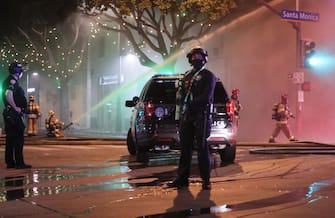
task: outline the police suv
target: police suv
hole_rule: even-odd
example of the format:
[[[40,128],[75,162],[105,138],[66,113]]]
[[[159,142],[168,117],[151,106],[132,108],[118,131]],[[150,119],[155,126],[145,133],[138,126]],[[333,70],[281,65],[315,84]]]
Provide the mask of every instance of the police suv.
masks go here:
[[[178,105],[176,105],[176,96],[179,82],[184,75],[155,75],[147,82],[139,96],[134,96],[132,100],[126,100],[126,107],[133,107],[130,123],[130,127],[127,136],[127,144],[128,150],[131,155],[136,155],[138,161],[144,161],[148,152],[172,150],[180,150],[180,144],[178,132],[179,130],[179,120],[177,119],[178,111]],[[236,153],[236,140],[237,126],[234,117],[234,106],[232,100],[231,102],[222,83],[218,78],[214,93],[214,104],[211,113],[213,120],[210,137],[207,140],[211,152],[218,152],[223,163],[230,163],[234,162]]]

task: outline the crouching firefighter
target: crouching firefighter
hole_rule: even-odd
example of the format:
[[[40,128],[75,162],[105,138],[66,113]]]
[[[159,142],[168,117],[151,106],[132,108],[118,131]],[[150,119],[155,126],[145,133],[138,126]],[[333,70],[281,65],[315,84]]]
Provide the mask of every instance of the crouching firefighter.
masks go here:
[[[63,125],[64,127],[64,122],[60,121],[57,117],[56,119],[55,112],[52,110],[50,110],[48,114],[49,114],[49,118],[46,118],[45,121],[45,126],[47,130],[47,136],[52,137],[62,137],[64,136]]]
[[[179,91],[177,95],[177,99],[180,103],[180,114],[179,118],[180,122],[180,129],[179,133],[181,146],[181,154],[179,162],[177,179],[167,185],[170,187],[175,187],[179,188],[188,186],[191,167],[192,156],[193,148],[197,147],[199,166],[200,176],[202,180],[202,189],[211,189],[210,178],[210,154],[207,139],[209,137],[212,120],[209,112],[213,102],[214,90],[217,78],[214,74],[205,68],[208,58],[207,50],[198,47],[191,50],[187,55],[188,60],[193,68],[190,71],[186,72],[184,77],[180,83]]]

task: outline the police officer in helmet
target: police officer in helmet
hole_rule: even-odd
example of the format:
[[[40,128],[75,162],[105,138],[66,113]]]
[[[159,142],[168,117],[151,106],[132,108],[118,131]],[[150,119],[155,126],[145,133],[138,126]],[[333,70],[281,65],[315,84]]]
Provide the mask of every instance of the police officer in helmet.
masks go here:
[[[22,63],[14,62],[10,64],[8,69],[9,73],[8,77],[4,81],[2,87],[4,91],[2,95],[2,99],[5,107],[3,113],[4,120],[5,124],[6,140],[5,155],[5,161],[8,168],[15,168],[19,169],[26,168],[31,168],[31,165],[27,165],[24,161],[23,152],[24,138],[24,134],[25,126],[23,120],[23,115],[26,109],[27,105],[27,101],[24,90],[19,84],[19,80],[22,76],[24,71],[24,67]]]
[[[178,176],[173,182],[168,184],[169,187],[175,187],[179,188],[188,186],[191,166],[193,148],[196,148],[198,153],[199,169],[202,180],[202,188],[206,190],[211,189],[210,178],[210,153],[206,138],[207,139],[210,133],[211,123],[210,108],[213,103],[214,95],[214,90],[217,78],[213,73],[205,68],[208,58],[207,51],[199,47],[195,47],[187,55],[187,57],[192,69],[186,73],[182,81],[181,93],[179,93],[181,105],[180,124],[180,130],[181,154],[178,169]]]

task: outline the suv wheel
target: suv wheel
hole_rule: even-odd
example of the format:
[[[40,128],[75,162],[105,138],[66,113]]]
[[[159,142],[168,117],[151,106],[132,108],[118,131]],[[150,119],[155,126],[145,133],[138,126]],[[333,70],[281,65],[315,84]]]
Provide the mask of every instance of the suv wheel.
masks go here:
[[[236,145],[234,144],[230,145],[227,145],[224,149],[220,150],[219,149],[220,158],[221,156],[221,161],[223,164],[228,163],[233,163],[235,159],[236,155]]]
[[[127,136],[127,146],[129,154],[134,155],[136,154],[136,146],[132,137],[131,133],[131,129],[129,129]]]
[[[147,149],[145,149],[138,147],[136,153],[136,161],[142,163],[147,163],[149,160],[149,155]]]

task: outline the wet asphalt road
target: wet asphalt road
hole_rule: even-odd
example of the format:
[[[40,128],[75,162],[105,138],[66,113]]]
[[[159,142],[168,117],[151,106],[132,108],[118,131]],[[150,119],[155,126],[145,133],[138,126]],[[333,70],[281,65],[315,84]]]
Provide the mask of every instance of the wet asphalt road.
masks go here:
[[[333,217],[333,212],[335,184],[335,168],[334,147],[311,143],[279,144],[255,143],[239,143],[235,163],[222,167],[218,161],[214,162],[212,172],[212,191],[202,191],[196,163],[196,156],[194,156],[190,187],[178,190],[167,187],[167,183],[175,177],[179,155],[179,152],[157,153],[151,155],[147,164],[143,164],[136,162],[134,157],[128,155],[125,142],[121,140],[79,139],[46,140],[39,138],[35,140],[28,139],[24,150],[26,162],[33,165],[33,169],[6,169],[4,163],[4,146],[0,144],[0,217]]]

